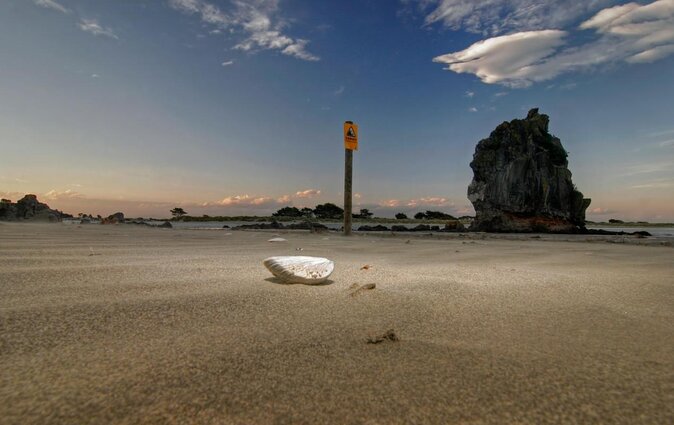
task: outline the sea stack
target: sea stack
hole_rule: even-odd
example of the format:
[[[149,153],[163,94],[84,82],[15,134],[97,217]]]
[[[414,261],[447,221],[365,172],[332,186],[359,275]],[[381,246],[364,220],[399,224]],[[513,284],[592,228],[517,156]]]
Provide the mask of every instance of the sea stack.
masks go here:
[[[487,138],[480,141],[477,145],[471,166],[475,176],[468,188],[468,197],[477,213],[471,230],[494,232],[542,232],[575,233],[584,229],[586,209],[590,203],[572,182],[572,175],[568,167],[567,154],[559,139],[548,132],[549,116],[539,113],[537,108],[529,111],[526,119],[517,119],[500,124]]]

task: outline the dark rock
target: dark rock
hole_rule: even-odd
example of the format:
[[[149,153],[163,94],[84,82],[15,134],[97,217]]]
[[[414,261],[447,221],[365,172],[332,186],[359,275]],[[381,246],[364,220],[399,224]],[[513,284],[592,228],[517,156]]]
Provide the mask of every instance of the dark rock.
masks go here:
[[[501,232],[576,232],[585,226],[585,211],[591,202],[572,184],[572,175],[568,168],[567,153],[562,146],[561,141],[548,132],[549,117],[538,113],[538,109],[532,109],[524,120],[517,119],[500,124],[488,138],[479,142],[470,165],[474,172],[474,177],[468,189],[468,196],[476,211],[476,216],[470,230]]]
[[[391,228],[392,231],[397,232],[406,232],[410,230],[406,227],[407,226],[402,225],[393,225]]]
[[[458,232],[465,231],[465,226],[459,221],[457,220],[453,220],[455,221],[450,221],[445,224],[444,231],[449,232]]]
[[[222,229],[223,227],[223,229],[227,229],[231,227],[227,225],[223,225]]]
[[[125,219],[124,214],[120,212],[116,212],[101,221],[101,224],[117,224],[124,223]]]
[[[27,194],[20,200],[14,203],[7,199],[0,200],[0,220],[22,220],[49,221],[51,222],[60,221],[64,215],[62,212],[52,209],[46,204],[38,201],[36,195],[31,194]]]
[[[162,228],[173,228],[172,224],[168,221],[164,221],[163,223],[157,226],[157,227]]]
[[[390,229],[385,226],[381,225],[369,226],[371,225],[363,225],[358,228],[358,231],[390,231],[388,230]]]
[[[238,226],[233,227],[232,230],[276,230],[285,228],[283,224],[277,221],[273,221],[270,223],[264,223],[246,224]]]
[[[413,228],[409,230],[413,231],[430,231],[431,229],[429,225],[424,224],[420,224],[416,226]]]
[[[434,225],[430,227],[430,230],[433,231],[440,231],[440,227],[436,225]]]

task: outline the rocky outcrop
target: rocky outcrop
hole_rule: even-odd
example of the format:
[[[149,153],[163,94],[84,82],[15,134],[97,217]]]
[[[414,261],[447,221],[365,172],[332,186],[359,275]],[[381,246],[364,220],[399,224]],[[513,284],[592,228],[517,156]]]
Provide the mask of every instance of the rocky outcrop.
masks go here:
[[[59,221],[65,216],[62,212],[50,208],[47,204],[39,202],[36,195],[32,194],[27,194],[20,200],[14,203],[7,199],[0,200],[0,220],[21,220],[44,221],[54,222]]]
[[[101,220],[101,224],[118,224],[125,223],[125,217],[123,213],[121,212],[117,212]]]
[[[473,159],[470,165],[474,172],[474,177],[468,189],[468,197],[477,213],[470,230],[497,232],[565,232],[574,233],[584,229],[586,209],[590,203],[576,188],[571,179],[572,175],[568,168],[567,153],[558,139],[548,132],[549,116],[538,113],[538,109],[532,109],[525,119],[501,123],[489,137],[478,142]]]

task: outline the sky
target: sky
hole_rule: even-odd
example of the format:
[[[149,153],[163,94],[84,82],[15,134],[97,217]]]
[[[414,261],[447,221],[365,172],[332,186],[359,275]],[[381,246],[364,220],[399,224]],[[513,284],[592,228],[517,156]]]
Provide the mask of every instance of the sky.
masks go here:
[[[350,119],[359,125],[359,149],[354,155],[354,206],[384,216],[430,209],[461,215],[475,213],[465,193],[473,175],[469,165],[477,143],[502,122],[523,117],[534,106],[550,116],[550,129],[567,149],[574,183],[592,202],[587,215],[590,220],[624,219],[674,222],[674,0],[643,1],[415,0],[1,0],[0,5],[0,196],[14,200],[32,192],[51,206],[71,213],[109,214],[121,210],[129,216],[166,217],[169,209],[180,205],[192,215],[266,215],[286,205],[301,207],[327,202],[342,204],[344,161],[342,123]]]

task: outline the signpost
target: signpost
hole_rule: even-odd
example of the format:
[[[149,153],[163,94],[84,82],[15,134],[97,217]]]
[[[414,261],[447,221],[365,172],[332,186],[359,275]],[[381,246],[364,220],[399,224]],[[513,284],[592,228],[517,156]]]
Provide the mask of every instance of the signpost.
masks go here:
[[[353,151],[358,149],[358,126],[351,121],[345,121],[344,126],[345,166],[344,195],[344,235],[347,236],[351,234],[352,228],[352,171]]]

